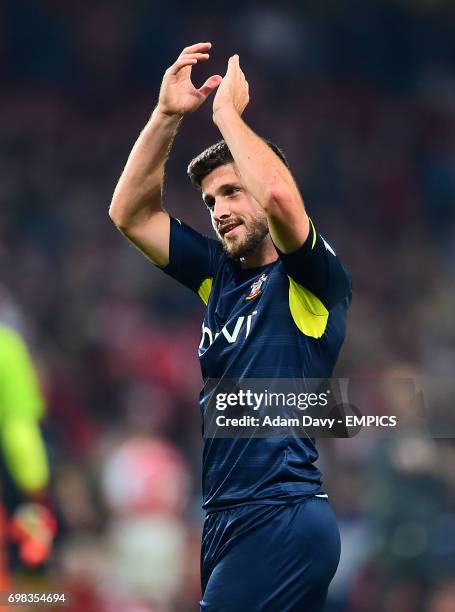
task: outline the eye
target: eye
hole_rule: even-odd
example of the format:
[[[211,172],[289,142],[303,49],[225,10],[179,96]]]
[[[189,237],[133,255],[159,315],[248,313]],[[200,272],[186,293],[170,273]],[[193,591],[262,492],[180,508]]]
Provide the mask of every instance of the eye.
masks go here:
[[[227,197],[228,196],[234,195],[240,191],[240,188],[235,186],[230,186],[232,187],[227,188],[226,193]]]
[[[207,207],[209,210],[213,210],[215,203],[215,199],[211,197],[208,196],[204,198],[204,202]]]

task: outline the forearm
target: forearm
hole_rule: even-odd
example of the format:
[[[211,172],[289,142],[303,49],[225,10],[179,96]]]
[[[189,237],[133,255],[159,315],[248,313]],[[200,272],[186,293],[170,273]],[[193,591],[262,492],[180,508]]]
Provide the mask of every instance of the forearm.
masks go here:
[[[134,145],[115,190],[109,212],[111,218],[118,227],[125,228],[131,225],[145,221],[154,213],[161,211],[161,198],[165,165],[170,149],[181,119],[178,115],[166,115],[156,108]]]
[[[290,172],[286,166],[276,154],[241,118],[234,108],[227,107],[219,110],[214,114],[214,121],[218,127],[231,152],[246,189],[263,208],[267,216],[270,233],[275,244],[282,252],[290,252],[299,248],[307,238],[309,230],[309,220],[298,188]]]
[[[214,116],[214,120],[229,148],[247,189],[266,210],[275,192],[286,190],[294,197],[300,198],[296,185],[291,174],[284,164],[273,151],[242,119],[234,109],[227,108],[218,110]]]
[[[33,493],[41,490],[48,485],[49,477],[49,469],[46,452],[38,423],[33,419],[26,417],[14,417],[10,416],[4,419],[0,440],[6,465],[13,480],[20,489],[27,493]]]

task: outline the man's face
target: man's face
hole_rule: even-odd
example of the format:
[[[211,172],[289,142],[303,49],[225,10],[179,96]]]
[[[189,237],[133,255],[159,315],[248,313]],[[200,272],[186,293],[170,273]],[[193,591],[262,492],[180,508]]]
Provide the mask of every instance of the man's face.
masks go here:
[[[244,188],[239,172],[234,164],[230,163],[216,168],[201,181],[203,200],[209,208],[213,227],[227,254],[233,258],[242,258],[252,254],[269,233],[266,215],[260,205]]]

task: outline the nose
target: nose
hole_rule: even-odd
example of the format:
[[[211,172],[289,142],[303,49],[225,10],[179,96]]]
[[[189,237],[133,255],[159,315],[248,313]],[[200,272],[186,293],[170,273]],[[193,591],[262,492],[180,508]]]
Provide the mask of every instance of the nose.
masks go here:
[[[215,199],[215,203],[213,211],[213,215],[215,222],[219,222],[228,218],[231,213],[229,204],[226,199],[221,197]]]

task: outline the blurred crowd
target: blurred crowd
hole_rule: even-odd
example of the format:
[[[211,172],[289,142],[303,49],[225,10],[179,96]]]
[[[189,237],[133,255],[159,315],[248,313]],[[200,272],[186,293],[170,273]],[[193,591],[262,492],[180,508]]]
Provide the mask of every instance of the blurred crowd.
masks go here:
[[[347,339],[335,374],[343,376],[453,377],[455,362],[455,6],[444,1],[247,2],[108,2],[4,0],[0,7],[0,270],[0,319],[23,333],[35,358],[48,405],[44,427],[53,475],[52,490],[60,527],[47,578],[69,589],[75,610],[182,612],[196,611],[199,594],[200,480],[201,443],[197,397],[200,379],[196,354],[203,308],[196,297],[160,273],[117,233],[107,214],[113,189],[132,145],[156,103],[162,73],[185,45],[205,39],[213,42],[211,63],[193,70],[196,84],[215,72],[223,75],[228,56],[236,51],[250,84],[251,101],[244,118],[257,132],[283,147],[317,228],[334,244],[353,277],[354,294]],[[330,499],[339,518],[343,544],[341,564],[329,596],[328,612],[448,612],[455,609],[455,445],[453,440],[414,439],[322,441],[320,462]],[[185,174],[189,160],[218,138],[209,102],[183,122],[168,163],[164,204],[169,212],[204,232],[211,231],[207,212]]]

